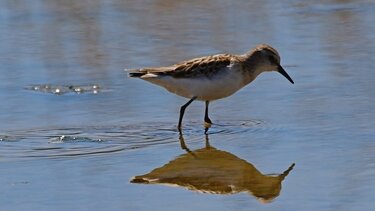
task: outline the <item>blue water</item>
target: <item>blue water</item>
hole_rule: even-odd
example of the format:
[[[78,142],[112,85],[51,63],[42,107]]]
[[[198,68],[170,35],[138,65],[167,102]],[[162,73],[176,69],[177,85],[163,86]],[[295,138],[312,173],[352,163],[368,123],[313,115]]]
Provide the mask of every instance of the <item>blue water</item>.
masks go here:
[[[210,210],[370,210],[374,208],[375,188],[375,111],[375,80],[373,56],[375,52],[375,3],[365,0],[353,1],[234,1],[116,1],[49,1],[36,0],[32,1],[0,1],[0,164],[0,210]],[[140,80],[127,77],[123,69],[128,68],[169,65],[187,59],[215,53],[243,53],[260,43],[267,43],[278,49],[282,59],[281,63],[295,82],[294,86],[278,73],[264,73],[251,84],[232,96],[210,104],[210,116],[214,124],[207,137],[211,146],[254,169],[259,178],[283,173],[293,162],[294,167],[281,183],[281,187],[267,190],[279,192],[273,200],[265,201],[253,191],[239,191],[232,194],[211,193],[186,187],[192,184],[138,184],[130,182],[134,176],[143,175],[185,156],[198,160],[204,159],[193,156],[195,151],[207,147],[203,127],[204,104],[196,101],[187,109],[184,120],[184,141],[186,146],[182,147],[176,127],[179,109],[187,100]],[[193,173],[203,178],[214,167],[210,166]],[[218,167],[214,170],[225,176],[225,172]],[[217,157],[218,165],[226,158]],[[242,177],[255,178],[251,173]]]

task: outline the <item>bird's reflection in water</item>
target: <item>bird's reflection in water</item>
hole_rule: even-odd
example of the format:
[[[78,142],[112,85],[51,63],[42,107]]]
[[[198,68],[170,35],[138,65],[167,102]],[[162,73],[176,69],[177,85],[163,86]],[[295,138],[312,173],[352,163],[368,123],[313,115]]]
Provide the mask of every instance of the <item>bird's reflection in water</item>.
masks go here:
[[[201,149],[190,151],[186,145],[182,135],[180,137],[181,147],[188,152],[183,154],[161,167],[153,170],[150,173],[134,177],[131,181],[132,183],[155,184],[163,184],[184,187],[190,190],[203,193],[220,194],[232,194],[242,192],[246,192],[256,197],[260,202],[265,203],[270,202],[280,194],[281,186],[282,182],[293,168],[295,164],[294,163],[286,170],[282,173],[277,175],[267,175],[263,174],[250,163],[228,152],[216,149],[209,144],[207,134],[206,137],[206,146]]]

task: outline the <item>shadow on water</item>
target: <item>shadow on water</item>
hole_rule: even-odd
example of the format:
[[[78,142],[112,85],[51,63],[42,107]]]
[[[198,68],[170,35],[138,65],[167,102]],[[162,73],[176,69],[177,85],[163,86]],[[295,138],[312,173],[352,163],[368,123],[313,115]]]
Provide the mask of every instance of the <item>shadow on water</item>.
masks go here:
[[[214,148],[209,144],[208,135],[206,135],[206,147],[192,151],[186,146],[183,136],[179,137],[181,148],[188,152],[181,155],[161,167],[157,168],[146,174],[137,176],[131,179],[131,183],[152,184],[160,184],[177,186],[186,188],[189,190],[205,193],[218,194],[231,194],[245,192],[256,197],[257,200],[263,203],[269,203],[279,196],[281,190],[282,182],[288,175],[295,165],[294,163],[286,170],[282,174],[270,175],[261,173],[254,165],[228,152]]]
[[[154,146],[172,144],[177,144],[176,140],[178,133],[174,122],[156,122],[150,123],[144,122],[139,124],[100,126],[92,126],[57,128],[30,129],[17,131],[11,131],[4,134],[0,134],[0,161],[23,159],[42,158],[51,158],[81,156],[91,156],[144,148]],[[250,131],[255,132],[262,128],[263,122],[256,120],[245,120],[241,121],[223,121],[213,127],[211,134],[219,134],[228,135],[248,132]],[[203,128],[195,122],[187,122],[184,129],[185,134],[192,136],[197,136],[203,134]]]

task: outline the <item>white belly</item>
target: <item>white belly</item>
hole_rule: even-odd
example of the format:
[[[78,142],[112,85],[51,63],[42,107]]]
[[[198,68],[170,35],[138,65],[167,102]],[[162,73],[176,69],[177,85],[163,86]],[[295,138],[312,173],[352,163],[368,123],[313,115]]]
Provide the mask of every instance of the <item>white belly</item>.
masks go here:
[[[237,91],[244,86],[242,77],[239,72],[234,72],[230,71],[210,78],[205,77],[199,78],[174,78],[170,76],[165,76],[143,79],[155,84],[156,84],[165,88],[169,91],[183,97],[190,98],[196,96],[198,100],[210,101],[215,100],[226,97],[231,95]]]

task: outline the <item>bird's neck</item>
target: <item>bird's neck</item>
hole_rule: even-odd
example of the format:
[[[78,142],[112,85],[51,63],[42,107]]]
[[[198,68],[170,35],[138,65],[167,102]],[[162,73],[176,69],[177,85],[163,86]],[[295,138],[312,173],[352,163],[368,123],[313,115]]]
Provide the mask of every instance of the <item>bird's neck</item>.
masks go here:
[[[256,55],[250,54],[244,54],[241,59],[242,59],[242,69],[243,73],[246,77],[245,78],[245,83],[247,84],[251,82],[261,73],[265,71],[262,64],[260,62]]]

